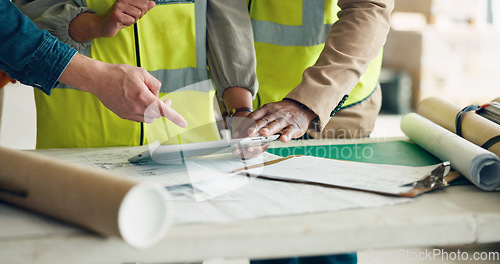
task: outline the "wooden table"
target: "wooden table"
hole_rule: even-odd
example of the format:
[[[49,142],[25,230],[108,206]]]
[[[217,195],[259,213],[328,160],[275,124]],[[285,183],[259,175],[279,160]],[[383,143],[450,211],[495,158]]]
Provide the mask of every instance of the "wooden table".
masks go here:
[[[472,185],[453,186],[416,197],[412,202],[388,207],[359,209],[316,214],[261,219],[223,224],[204,224],[180,226],[173,227],[161,243],[151,248],[144,250],[133,249],[117,238],[103,238],[83,230],[0,202],[0,262],[4,264],[18,263],[171,263],[199,261],[213,257],[236,258],[266,258],[292,256],[318,255],[357,251],[371,249],[412,247],[419,246],[440,246],[500,242],[500,192],[484,192]],[[349,143],[360,141],[345,141]],[[322,141],[314,144],[326,143]]]

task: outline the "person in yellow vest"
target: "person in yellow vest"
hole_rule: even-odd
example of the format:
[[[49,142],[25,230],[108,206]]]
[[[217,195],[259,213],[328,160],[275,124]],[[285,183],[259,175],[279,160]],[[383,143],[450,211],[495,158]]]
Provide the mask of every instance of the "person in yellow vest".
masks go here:
[[[59,83],[65,83],[73,86],[77,89],[94,94],[104,105],[120,117],[140,122],[164,116],[181,126],[185,123],[184,119],[166,104],[158,99],[158,94],[160,86],[159,81],[143,69],[129,65],[104,63],[78,54],[76,50],[61,42],[47,32],[39,30],[31,20],[20,12],[10,0],[0,0],[1,24],[5,26],[1,29],[0,56],[0,124],[2,116],[4,85],[18,81],[26,85],[30,85],[50,96],[52,89]],[[162,109],[158,112],[144,111],[154,102]]]
[[[259,84],[259,91],[253,103],[247,91],[241,90],[224,96],[225,105],[240,110],[237,114],[246,119],[236,130],[232,136],[238,137],[262,135],[267,136],[277,133],[281,133],[280,141],[287,142],[294,138],[350,138],[363,137],[370,134],[381,105],[381,93],[378,80],[381,67],[382,51],[390,26],[390,17],[394,4],[393,0],[254,0],[248,0],[248,6],[253,28],[257,62],[257,73]],[[352,263],[357,263],[356,253],[323,256],[299,257],[270,260],[253,260],[251,264]],[[262,149],[245,154],[251,156],[259,154]]]
[[[46,29],[62,41],[69,44],[83,54],[95,59],[106,62],[128,64],[143,67],[162,82],[160,93],[161,99],[170,99],[172,103],[171,107],[187,120],[187,128],[181,128],[167,120],[151,125],[123,120],[105,109],[93,95],[83,94],[67,86],[61,86],[54,90],[50,98],[35,91],[35,96],[37,111],[37,120],[45,120],[50,115],[52,122],[37,122],[37,148],[127,146],[148,144],[157,139],[163,143],[174,144],[216,140],[221,138],[216,124],[215,91],[212,87],[209,74],[225,75],[213,72],[217,65],[225,65],[217,55],[207,57],[207,14],[217,13],[206,9],[211,7],[216,8],[222,6],[209,3],[217,3],[221,0],[179,0],[93,0],[79,1],[27,0],[15,0],[16,5],[42,29]],[[251,51],[248,56],[223,58],[227,61],[234,61],[234,65],[249,65],[242,78],[221,77],[227,87],[242,87],[251,93],[255,93],[256,85],[255,68],[252,75],[252,65],[255,66],[255,59]],[[238,5],[243,6],[246,13],[246,5],[244,1],[226,1],[223,8],[230,9]],[[236,12],[218,12],[218,16],[227,16],[241,15]],[[207,60],[215,64],[211,73],[207,69]],[[246,46],[253,51],[253,43],[240,45],[243,50]],[[247,23],[251,29],[249,17],[236,24]],[[221,70],[234,68],[229,65]]]
[[[260,108],[252,113],[242,112],[251,120],[236,131],[237,136],[258,135],[268,136],[277,133],[281,133],[281,142],[287,142],[293,138],[350,138],[365,137],[371,133],[381,105],[381,93],[378,80],[381,67],[382,51],[390,26],[390,15],[394,5],[393,0],[354,1],[350,0],[249,0],[248,5],[253,27],[257,61],[257,73],[259,84],[259,91],[253,107]],[[224,99],[227,105],[232,105],[232,101],[247,95],[238,94]],[[236,108],[252,107],[249,101],[232,106]]]

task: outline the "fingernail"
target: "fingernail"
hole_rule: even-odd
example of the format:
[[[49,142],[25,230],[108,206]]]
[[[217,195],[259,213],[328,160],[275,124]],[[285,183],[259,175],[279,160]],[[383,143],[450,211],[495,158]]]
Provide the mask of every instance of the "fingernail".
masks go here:
[[[239,149],[234,149],[233,152],[233,154],[238,156],[239,154],[240,156],[240,152],[241,153]]]
[[[266,134],[269,133],[269,129],[267,128],[263,128],[260,130],[262,134]]]
[[[233,133],[232,137],[234,138],[238,138],[239,136],[239,131],[238,133],[237,131]]]
[[[252,152],[256,149],[253,147],[248,147],[247,150],[250,152]]]
[[[182,128],[186,128],[187,126],[187,121],[183,120],[184,121],[180,121],[178,125]]]

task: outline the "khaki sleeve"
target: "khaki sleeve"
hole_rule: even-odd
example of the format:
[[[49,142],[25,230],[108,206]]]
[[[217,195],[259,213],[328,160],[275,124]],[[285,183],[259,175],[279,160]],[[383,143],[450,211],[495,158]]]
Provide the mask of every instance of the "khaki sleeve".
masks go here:
[[[69,34],[69,23],[78,15],[85,12],[93,12],[91,9],[81,6],[72,0],[60,1],[62,0],[14,0],[13,2],[21,11],[25,15],[31,19],[39,29],[48,31],[51,35],[55,36],[58,40],[67,44],[79,51],[80,51],[87,47],[92,41],[84,42],[79,42],[73,39]]]
[[[365,1],[361,0],[339,0],[338,4],[341,10],[338,14],[338,21],[333,24],[326,40],[325,47],[315,64],[304,71],[301,83],[285,97],[298,101],[308,107],[319,116],[319,125],[310,127],[316,127],[322,130],[330,119],[330,115],[345,95],[350,93],[366,70],[369,64],[379,53],[385,43],[390,27],[390,16],[394,6],[394,0]]]
[[[258,84],[256,73],[256,61],[252,27],[245,0],[208,0],[207,13],[207,56],[211,77],[217,89],[217,94],[221,99],[225,89],[231,87],[240,87],[248,89],[254,97],[257,94]]]

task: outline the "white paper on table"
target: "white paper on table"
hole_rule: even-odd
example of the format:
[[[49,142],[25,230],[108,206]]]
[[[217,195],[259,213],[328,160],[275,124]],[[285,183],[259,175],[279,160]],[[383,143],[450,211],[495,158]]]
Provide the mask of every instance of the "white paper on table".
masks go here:
[[[500,187],[500,160],[495,154],[476,145],[449,131],[427,119],[415,113],[411,113],[404,116],[401,122],[401,129],[411,140],[440,159],[450,161],[452,167],[458,171],[478,187],[484,190],[498,190]]]
[[[410,202],[411,198],[387,196],[365,192],[301,184],[264,180],[256,178],[250,181],[238,189],[215,198],[199,202],[196,201],[193,192],[200,192],[200,190],[189,185],[168,187],[169,193],[174,199],[174,225],[197,223],[221,223],[242,220],[249,220],[258,218],[328,212],[351,209],[387,206]],[[243,179],[247,177],[238,175],[233,178],[239,177]]]
[[[72,163],[103,169],[128,177],[132,177],[141,180],[159,182],[165,186],[173,200],[168,202],[174,205],[174,224],[178,225],[194,223],[202,223],[227,222],[277,216],[281,216],[322,212],[359,208],[387,206],[412,201],[408,198],[392,197],[356,191],[352,191],[299,184],[262,180],[233,173],[232,170],[273,160],[280,157],[266,152],[257,159],[243,161],[229,154],[193,158],[185,161],[184,166],[149,163],[139,165],[130,163],[126,160],[132,156],[143,151],[145,147],[121,147],[75,152],[70,150],[49,152],[50,156],[56,157]]]
[[[134,179],[158,183],[164,186],[170,186],[187,184],[191,184],[204,181],[230,178],[234,169],[260,164],[280,157],[269,153],[265,153],[257,158],[244,160],[229,153],[223,152],[220,154],[215,153],[211,155],[186,159],[182,161],[168,164],[163,164],[154,162],[137,164],[128,162],[129,158],[147,149],[147,146],[140,147],[123,147],[89,150],[85,150],[75,153],[74,150],[61,150],[49,152],[50,156],[75,164],[93,168],[106,170],[120,175],[134,178]],[[208,196],[213,196],[221,192],[220,188],[212,193],[206,188]]]
[[[248,173],[273,179],[297,181],[307,183],[317,183],[340,187],[344,187],[363,190],[397,195],[410,191],[413,187],[411,184],[422,179],[441,164],[419,167],[395,165],[376,164],[338,160],[308,156],[296,156],[273,164],[267,165],[263,168],[245,170]]]

